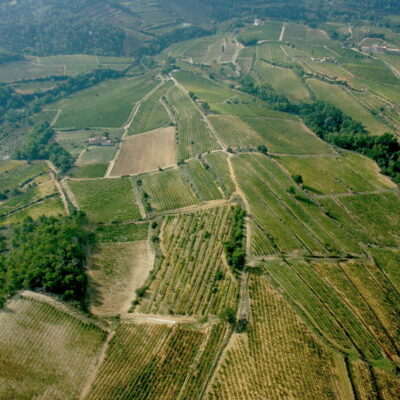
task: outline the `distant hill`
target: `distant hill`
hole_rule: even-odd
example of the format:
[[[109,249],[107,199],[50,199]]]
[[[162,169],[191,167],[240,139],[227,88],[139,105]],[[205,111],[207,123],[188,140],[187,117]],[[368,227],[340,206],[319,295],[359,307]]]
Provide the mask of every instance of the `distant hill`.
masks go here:
[[[132,56],[139,50],[147,47],[151,49],[148,53],[154,53],[168,43],[207,33],[196,30],[192,33],[193,27],[200,27],[210,32],[217,22],[233,18],[243,18],[263,17],[298,20],[312,22],[330,19],[350,20],[354,18],[362,18],[375,19],[382,15],[399,12],[400,6],[397,0],[332,0],[306,0],[302,2],[295,0],[171,0],[157,0],[153,2],[125,0],[15,0],[7,2],[3,0],[0,4],[0,49],[13,52],[38,55],[85,53],[90,54],[120,56],[125,55]],[[185,27],[190,33],[181,34]]]

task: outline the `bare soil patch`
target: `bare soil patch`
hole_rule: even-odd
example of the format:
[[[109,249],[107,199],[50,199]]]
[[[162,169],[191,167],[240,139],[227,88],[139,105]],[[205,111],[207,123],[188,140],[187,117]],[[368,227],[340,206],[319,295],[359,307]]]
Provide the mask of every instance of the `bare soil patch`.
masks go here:
[[[175,127],[167,127],[158,129],[148,132],[130,137],[123,142],[121,151],[110,174],[112,176],[134,175],[153,171],[176,164],[176,152]]]
[[[92,313],[101,316],[112,316],[127,312],[136,295],[135,290],[143,285],[152,267],[152,254],[149,248],[150,246],[147,240],[142,241],[118,243],[107,243],[99,244],[96,252],[92,255],[89,273],[90,281],[90,308]]]

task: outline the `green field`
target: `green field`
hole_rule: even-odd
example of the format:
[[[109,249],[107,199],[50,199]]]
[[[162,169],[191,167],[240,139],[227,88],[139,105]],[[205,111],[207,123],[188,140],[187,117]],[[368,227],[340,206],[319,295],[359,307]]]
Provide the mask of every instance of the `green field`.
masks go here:
[[[139,100],[157,84],[154,78],[148,75],[143,77],[133,78],[124,78],[108,81],[76,93],[61,101],[55,104],[54,107],[62,109],[61,114],[54,126],[59,129],[68,128],[103,127],[108,128],[114,128],[121,127],[127,120],[135,103]]]
[[[104,224],[98,225],[95,231],[96,238],[96,242],[103,243],[115,243],[128,242],[140,240],[146,240],[148,235],[148,223],[141,223],[137,224],[131,223],[125,223],[123,224]]]
[[[130,220],[136,220],[140,218],[140,213],[134,197],[131,181],[127,178],[120,178],[117,179],[77,180],[69,180],[68,184],[74,195],[79,205],[80,209],[86,213],[90,221],[95,222],[102,222],[106,223],[115,221],[120,222]]]
[[[168,103],[171,108],[177,123],[177,160],[185,160],[208,151],[218,149],[219,145],[206,124],[201,113],[194,103],[189,99],[190,98],[175,86],[168,94]]]
[[[271,44],[267,42],[257,46],[257,55],[258,59],[265,59],[271,62],[283,64],[285,64],[288,62],[288,58],[281,48],[281,43],[279,42]]]
[[[314,201],[313,198],[296,186],[294,193],[289,193],[288,189],[295,184],[291,177],[285,174],[273,160],[259,154],[234,155],[232,162],[239,186],[243,191],[250,205],[252,240],[252,252],[257,255],[303,251],[318,254],[324,254],[342,252],[350,252],[359,250],[357,245],[351,242],[339,225],[322,211]]]
[[[229,197],[235,190],[235,185],[230,174],[227,161],[228,156],[224,153],[220,152],[215,152],[217,153],[212,153],[205,156],[204,159],[205,164],[209,167],[208,171],[212,176],[224,193],[225,197]]]
[[[116,154],[117,148],[116,146],[90,146],[83,152],[77,161],[77,166],[82,166],[92,164],[105,164],[112,160]]]
[[[327,154],[332,153],[330,146],[323,142],[298,120],[289,120],[277,118],[260,118],[229,116],[209,116],[210,119],[220,138],[225,145],[235,148],[240,147],[256,147],[260,145],[266,145],[270,151],[274,153],[293,154]]]
[[[282,23],[273,21],[266,21],[264,25],[255,27],[248,28],[241,31],[238,36],[238,39],[248,42],[248,41],[255,40],[259,41],[264,40],[268,40],[275,41],[279,39],[282,28]]]
[[[345,196],[336,199],[326,198],[319,198],[318,201],[323,207],[328,212],[347,234],[357,242],[369,243],[384,246],[397,246],[400,242],[398,227],[400,222],[398,212],[400,205],[399,197],[394,193],[383,193],[381,194],[372,194]]]
[[[172,81],[169,81],[161,87],[149,97],[146,101],[141,104],[137,113],[129,129],[129,134],[133,134],[145,132],[166,126],[172,122],[167,111],[165,106],[161,103],[162,98],[167,95],[168,91],[173,87]]]
[[[177,216],[168,216],[163,222],[161,235],[162,239],[161,248],[169,250],[164,255],[162,264],[149,289],[138,308],[139,312],[157,314],[200,315],[218,315],[225,309],[231,308],[235,309],[237,301],[238,282],[229,272],[229,267],[222,264],[220,260],[223,252],[223,243],[228,239],[230,230],[230,222],[232,218],[232,207],[224,206],[189,214],[181,214]]]
[[[352,93],[338,85],[333,85],[314,79],[308,79],[307,83],[318,98],[323,101],[333,105],[352,117],[355,120],[364,124],[367,129],[373,134],[382,134],[391,131],[389,127],[371,113],[371,110],[366,108],[358,102],[356,97],[351,94]]]
[[[253,74],[256,78],[256,79],[273,87],[277,92],[277,93],[285,96],[292,102],[296,103],[305,102],[311,102],[311,97],[308,89],[300,77],[291,69],[276,67],[262,61],[258,61],[254,63]]]
[[[68,171],[68,175],[69,177],[81,179],[82,178],[101,178],[105,176],[108,166],[107,164],[102,163],[100,164],[87,164],[74,167],[73,167]]]
[[[182,171],[185,176],[190,183],[191,187],[201,201],[206,201],[220,199],[222,198],[222,192],[214,181],[214,177],[209,171],[207,167],[197,160],[192,160],[187,164],[182,167]]]
[[[302,175],[304,184],[311,191],[315,189],[314,193],[321,194],[364,192],[379,190],[394,189],[395,185],[390,179],[380,174],[375,163],[371,160],[365,157],[355,153],[345,152],[344,156],[334,157],[308,157],[304,158],[288,157],[282,157],[277,161],[292,175]]]

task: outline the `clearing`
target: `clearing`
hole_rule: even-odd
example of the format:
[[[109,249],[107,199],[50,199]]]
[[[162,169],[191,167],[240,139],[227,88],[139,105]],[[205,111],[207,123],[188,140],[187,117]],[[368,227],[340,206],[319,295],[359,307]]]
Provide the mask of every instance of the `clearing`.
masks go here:
[[[159,169],[171,166],[176,164],[176,152],[175,127],[167,127],[158,129],[148,132],[130,137],[123,142],[121,151],[113,167],[110,176],[134,175],[142,173],[155,171]]]

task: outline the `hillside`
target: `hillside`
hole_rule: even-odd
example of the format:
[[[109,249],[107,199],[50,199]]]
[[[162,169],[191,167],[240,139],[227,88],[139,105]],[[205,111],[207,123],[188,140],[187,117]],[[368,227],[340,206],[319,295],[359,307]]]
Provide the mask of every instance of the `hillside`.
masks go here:
[[[0,399],[90,399],[309,400],[397,400],[400,387],[400,52],[398,2],[376,0],[364,3],[361,16],[359,1],[299,2],[199,0],[188,1],[45,1],[40,3],[24,0],[0,5],[10,19],[0,18],[3,61],[0,69]],[[12,18],[19,20],[21,30],[13,30]],[[43,26],[54,15],[54,23]],[[14,34],[6,41],[4,32]]]

